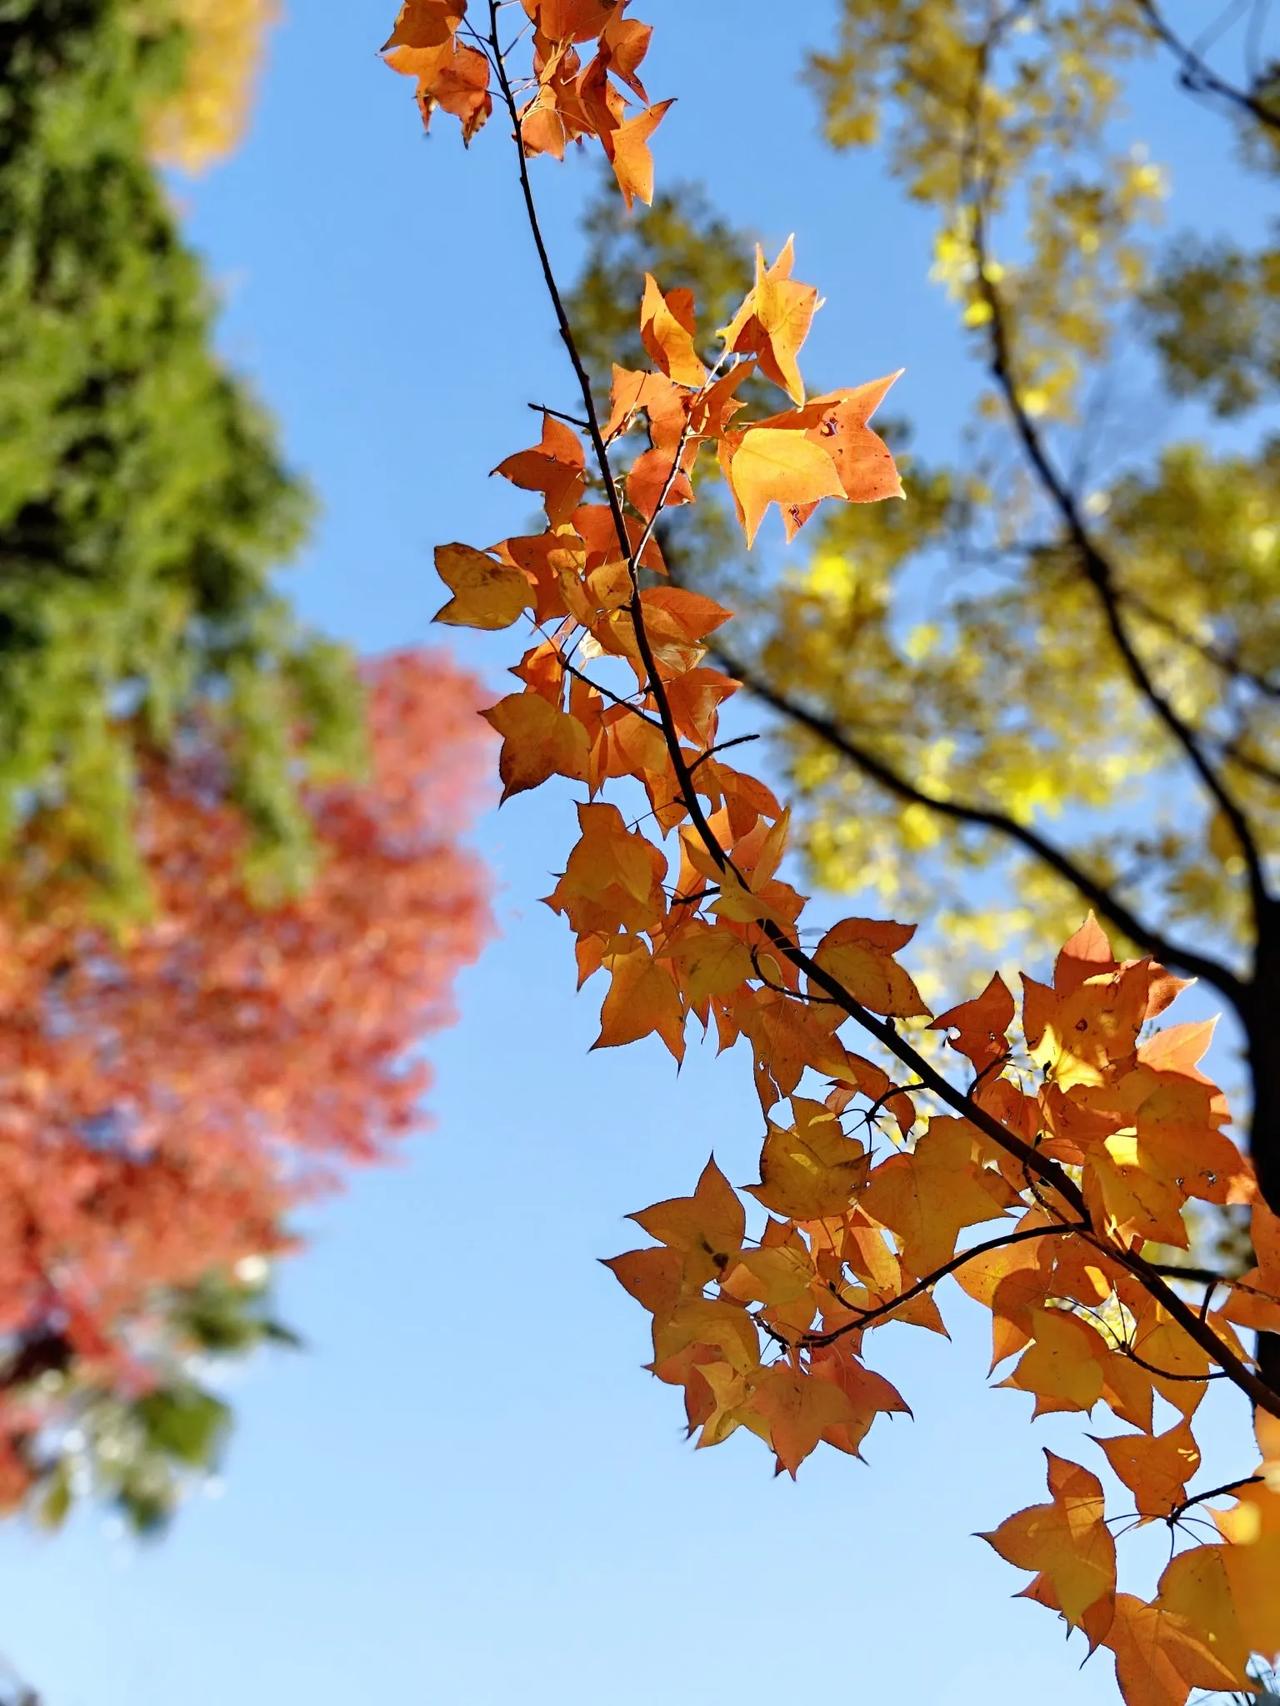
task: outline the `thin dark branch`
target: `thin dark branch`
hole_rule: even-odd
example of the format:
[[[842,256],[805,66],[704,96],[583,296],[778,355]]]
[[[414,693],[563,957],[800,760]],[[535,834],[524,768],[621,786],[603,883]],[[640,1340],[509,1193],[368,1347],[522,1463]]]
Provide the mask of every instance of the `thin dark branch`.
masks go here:
[[[734,737],[719,743],[707,749],[688,767],[691,777],[701,765],[720,753],[740,745],[755,741],[761,738],[758,734],[752,733]]]
[[[1213,1283],[1235,1284],[1214,1270],[1196,1266],[1182,1266],[1172,1263],[1149,1262],[1150,1269],[1166,1277],[1183,1280],[1189,1283]]]
[[[718,845],[694,789],[668,699],[644,621],[639,586],[639,568],[611,467],[589,376],[576,342],[543,235],[521,136],[520,118],[508,71],[500,50],[497,24],[498,0],[489,0],[490,44],[495,55],[499,87],[512,124],[521,191],[547,294],[582,398],[588,433],[603,483],[620,550],[630,569],[633,590],[631,606],[638,652],[658,714],[682,798],[697,831],[722,869],[728,868],[728,860]]]
[[[759,946],[754,944],[748,949],[756,978],[762,986],[803,1004],[814,1005],[835,1005],[830,998],[817,996],[776,982],[769,977],[761,967],[759,956],[760,951]]]
[[[1251,116],[1265,128],[1280,131],[1280,113],[1244,89],[1232,84],[1218,74],[1186,43],[1173,30],[1153,0],[1134,0],[1154,34],[1176,57],[1180,66],[1179,81],[1189,92],[1207,95],[1224,101]]]
[[[565,671],[596,691],[604,698],[621,707],[645,722],[656,728],[661,728],[658,719],[616,692],[591,678],[571,663],[559,650],[557,655]]]
[[[1118,1353],[1153,1375],[1169,1381],[1187,1383],[1202,1383],[1212,1379],[1227,1378],[1227,1371],[1223,1369],[1210,1370],[1202,1374],[1195,1374],[1172,1371],[1158,1367],[1145,1359],[1129,1345],[1122,1344],[1116,1347]]]
[[[1167,1278],[1216,1287],[1220,1286],[1262,1299],[1280,1306],[1280,1297],[1244,1281],[1227,1276],[1207,1268],[1148,1262],[1151,1270]]]
[[[882,1109],[886,1108],[888,1103],[898,1096],[918,1090],[924,1087],[920,1082],[903,1085],[892,1085],[869,1105],[863,1112],[864,1123],[869,1127]]]
[[[1179,968],[1217,988],[1234,1006],[1241,1007],[1245,996],[1244,985],[1229,968],[1192,949],[1173,942],[1137,916],[1113,890],[1098,880],[1037,830],[995,808],[968,803],[931,794],[908,779],[831,718],[806,708],[799,700],[772,685],[718,643],[712,653],[758,699],[793,722],[800,725],[897,798],[921,806],[951,821],[990,831],[1017,844],[1072,886],[1097,912],[1166,965]]]
[[[662,727],[682,803],[698,835],[717,869],[734,877],[745,891],[750,890],[711,828],[689,770],[664,683],[656,664],[639,594],[639,570],[611,467],[591,386],[545,244],[520,133],[519,115],[506,66],[499,57],[496,69],[502,97],[512,123],[522,197],[548,297],[581,394],[591,444],[603,481],[620,550],[631,571],[634,590],[631,606],[638,652]],[[767,939],[855,1021],[924,1081],[924,1085],[961,1116],[969,1119],[989,1140],[1019,1160],[1056,1192],[1080,1217],[1087,1218],[1083,1197],[1072,1179],[1055,1163],[1040,1156],[1031,1145],[965,1096],[900,1036],[892,1023],[871,1012],[770,919],[763,919],[760,926]],[[490,0],[491,44],[497,53],[496,0]]]
[[[1022,1228],[971,1247],[963,1251],[897,1296],[870,1310],[859,1312],[856,1320],[827,1331],[805,1333],[797,1342],[801,1348],[815,1348],[832,1343],[848,1333],[863,1330],[880,1320],[889,1317],[901,1306],[928,1291],[942,1279],[953,1273],[975,1258],[1035,1238],[1067,1235],[1085,1230],[1084,1224],[1069,1222],[1042,1227]],[[842,1308],[850,1307],[840,1299]]]
[[[1167,1520],[1171,1523],[1175,1522],[1188,1510],[1215,1497],[1224,1496],[1251,1485],[1262,1483],[1264,1478],[1259,1474],[1253,1474],[1219,1486],[1188,1496],[1170,1512]]]
[[[641,707],[633,704],[626,698],[603,684],[594,680],[571,662],[569,657],[556,643],[553,637],[548,635],[540,624],[535,621],[531,624],[545,642],[553,647],[557,660],[564,672],[591,688],[605,698],[655,727],[661,727],[658,721]]]
[[[546,415],[570,425],[576,428],[585,430],[588,424],[585,420],[567,413],[553,409],[543,404],[529,402],[525,406],[535,412]]]
[[[977,181],[970,186],[974,252],[979,292],[989,311],[989,366],[1032,470],[1057,512],[1077,554],[1086,580],[1098,597],[1107,630],[1136,690],[1179,748],[1232,829],[1244,857],[1256,926],[1260,930],[1270,902],[1262,857],[1247,816],[1210,761],[1194,731],[1157,684],[1133,642],[1124,620],[1113,567],[1093,537],[1075,497],[1056,469],[1041,434],[1022,403],[1016,378],[1003,300],[991,275],[986,245],[984,191]]]
[[[1095,1248],[1131,1273],[1201,1349],[1205,1351],[1227,1377],[1250,1397],[1254,1405],[1272,1415],[1280,1416],[1280,1393],[1258,1374],[1254,1372],[1155,1270],[1139,1255],[1118,1249],[1090,1231],[1082,1234]]]

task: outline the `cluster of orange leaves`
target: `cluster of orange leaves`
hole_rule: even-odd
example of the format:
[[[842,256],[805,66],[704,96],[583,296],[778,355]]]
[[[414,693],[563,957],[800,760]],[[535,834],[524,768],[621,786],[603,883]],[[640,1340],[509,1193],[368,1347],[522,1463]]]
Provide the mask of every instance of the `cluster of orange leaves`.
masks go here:
[[[737,684],[707,662],[711,635],[731,614],[701,594],[669,584],[655,520],[694,497],[694,467],[704,451],[719,456],[748,544],[775,503],[789,538],[825,497],[868,502],[902,493],[892,457],[866,422],[895,376],[807,401],[797,361],[819,298],[792,277],[791,244],[757,280],[708,361],[690,294],[645,279],[639,317],[650,370],[614,369],[607,419],[583,387],[584,419],[545,413],[541,439],[495,471],[543,501],[546,528],[481,549],[452,543],[436,554],[450,598],[437,619],[491,631],[527,623],[534,642],[512,671],[522,685],[485,714],[500,736],[504,799],[558,776],[585,785],[577,839],[549,902],[574,931],[580,980],[606,974],[598,1047],[656,1036],[680,1060],[690,1022],[750,1051],[766,1128],[751,1210],[712,1160],[693,1191],[632,1217],[655,1242],[608,1264],[653,1317],[653,1373],[683,1391],[690,1431],[706,1446],[748,1429],[790,1474],[821,1442],[855,1456],[877,1415],[907,1410],[900,1393],[863,1360],[868,1332],[889,1320],[944,1332],[933,1288],[948,1274],[993,1317],[993,1365],[1043,1413],[1107,1410],[1130,1430],[1097,1441],[1138,1522],[1182,1523],[1201,1456],[1192,1426],[1210,1379],[1227,1371],[1257,1397],[1260,1385],[1239,1329],[1280,1331],[1280,1220],[1258,1197],[1251,1167],[1228,1134],[1225,1099],[1199,1068],[1211,1026],[1149,1027],[1183,986],[1152,960],[1119,962],[1092,917],[1059,954],[1052,986],[1024,978],[1019,1039],[1014,995],[998,975],[979,996],[932,1018],[900,958],[914,927],[849,917],[802,948],[803,897],[780,875],[789,817],[763,781],[726,763],[717,720]],[[1263,1388],[1257,1430],[1265,1461],[1217,1520],[1222,1539],[1175,1555],[1152,1598],[1120,1593],[1102,1483],[1085,1467],[1050,1457],[1050,1503],[1016,1514],[987,1538],[1007,1560],[1035,1574],[1027,1593],[1112,1652],[1129,1706],[1181,1706],[1192,1688],[1246,1687],[1248,1656],[1280,1649],[1280,1396]],[[601,85],[621,41],[641,41],[623,0],[521,0],[535,27],[530,99],[509,105],[525,156],[599,129],[583,90]],[[1148,1244],[1187,1247],[1189,1203],[1250,1204],[1259,1267],[1241,1281],[1216,1285],[1197,1314],[1144,1261]],[[490,35],[457,45],[462,0],[408,0],[393,45],[433,15],[452,20],[425,96],[448,107],[443,68],[474,52],[507,94],[513,87],[492,7]],[[851,1018],[927,1082],[902,1084],[845,1040]],[[740,388],[754,374],[786,395],[781,412],[744,422]],[[648,801],[631,823],[604,794],[616,783]],[[942,1082],[933,1060],[965,1060],[965,1090]],[[577,46],[597,33],[597,57],[579,74]],[[620,170],[624,195],[648,185]]]
[[[568,145],[592,135],[601,143],[629,207],[637,196],[647,202],[652,199],[654,168],[649,141],[672,102],[651,103],[637,72],[648,50],[652,28],[625,16],[625,7],[614,0],[518,0],[533,40],[533,70],[521,120],[521,136],[527,154],[548,153],[562,160]],[[426,126],[437,107],[459,119],[467,143],[492,114],[491,63],[482,43],[468,42],[467,0],[407,0],[383,52],[392,68],[415,78],[418,104]],[[596,50],[585,66],[578,48],[588,41]],[[629,95],[642,104],[639,111],[628,117]]]
[[[0,895],[0,1335],[13,1347],[56,1333],[69,1342],[77,1373],[125,1393],[147,1390],[149,1327],[165,1290],[290,1246],[284,1218],[298,1202],[335,1182],[338,1162],[373,1160],[419,1122],[426,1067],[405,1062],[412,1045],[451,1018],[450,988],[457,966],[475,957],[488,929],[483,870],[456,838],[474,796],[468,773],[487,737],[475,716],[476,684],[439,656],[401,653],[373,665],[367,685],[372,774],[358,782],[316,787],[308,802],[323,861],[316,883],[294,902],[263,912],[245,890],[246,826],[227,801],[222,761],[212,746],[153,769],[140,795],[138,829],[155,900],[151,919],[120,936],[89,926],[75,897],[33,911],[17,885]],[[29,1468],[14,1446],[51,1420],[43,1392],[21,1386],[0,1393],[0,1489],[7,1504],[23,1496]]]

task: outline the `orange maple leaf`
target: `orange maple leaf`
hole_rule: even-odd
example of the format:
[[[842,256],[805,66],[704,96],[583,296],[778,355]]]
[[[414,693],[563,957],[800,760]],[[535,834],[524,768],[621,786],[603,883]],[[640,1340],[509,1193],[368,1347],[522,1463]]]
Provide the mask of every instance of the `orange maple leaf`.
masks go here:
[[[793,1123],[786,1128],[770,1122],[760,1158],[761,1184],[746,1187],[764,1207],[793,1220],[809,1220],[842,1214],[866,1180],[871,1162],[862,1144],[844,1134],[838,1117],[823,1105],[803,1097],[791,1097]]]
[[[1115,1597],[1114,1617],[1104,1643],[1114,1652],[1117,1682],[1128,1706],[1184,1706],[1191,1689],[1235,1689],[1248,1683],[1219,1659],[1197,1637],[1186,1622],[1158,1604],[1149,1604],[1126,1592]]]
[[[656,1033],[679,1062],[685,1051],[684,1026],[685,1012],[670,965],[654,957],[651,948],[641,938],[621,937],[614,948],[604,955],[603,963],[611,974],[611,985],[602,1008],[600,1034],[592,1048],[619,1046]]]
[[[628,208],[637,198],[647,205],[652,203],[654,188],[654,164],[649,140],[673,103],[670,98],[654,104],[612,130],[603,132],[601,139]]]
[[[677,384],[700,389],[706,380],[707,371],[696,350],[696,320],[692,291],[682,288],[664,294],[652,274],[646,274],[640,316],[641,335],[644,346],[664,375]],[[651,385],[640,387],[653,397],[652,375],[644,375]],[[642,406],[637,398],[630,407]]]
[[[536,787],[555,774],[584,781],[589,760],[589,744],[586,731],[580,722],[533,691],[508,696],[482,714],[504,739],[498,764],[503,785],[503,802],[517,793]]]
[[[464,625],[484,630],[503,629],[514,623],[525,610],[534,608],[534,597],[529,578],[518,569],[502,564],[486,553],[456,543],[437,547],[435,554],[436,571],[454,596],[432,618],[446,624]]]
[[[719,333],[730,351],[758,356],[761,371],[783,389],[797,403],[804,402],[804,386],[797,363],[798,352],[807,337],[815,311],[820,305],[817,289],[790,279],[794,260],[794,242],[790,237],[772,265],[766,267],[762,248],[757,247],[755,284],[731,322]]]
[[[981,1535],[1004,1559],[1020,1568],[1036,1572],[1036,1579],[1025,1592],[1059,1609],[1069,1623],[1086,1631],[1092,1648],[1107,1635],[1116,1605],[1116,1546],[1104,1521],[1105,1503],[1101,1482],[1085,1468],[1045,1450],[1051,1503],[1028,1508],[1006,1519],[997,1530]]]
[[[821,498],[843,496],[843,485],[832,457],[825,448],[795,429],[776,427],[756,427],[731,435],[722,441],[722,463],[750,549],[765,513],[772,504],[795,514],[808,509]]]

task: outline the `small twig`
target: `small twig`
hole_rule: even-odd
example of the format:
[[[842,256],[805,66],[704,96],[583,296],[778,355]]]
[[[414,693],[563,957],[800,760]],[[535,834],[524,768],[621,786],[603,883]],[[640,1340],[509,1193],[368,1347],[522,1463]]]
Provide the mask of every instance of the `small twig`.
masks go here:
[[[554,418],[581,430],[588,430],[589,424],[586,420],[568,413],[559,411],[542,404],[527,402],[526,407],[531,410]]]
[[[753,944],[748,948],[754,970],[758,980],[763,986],[805,1004],[812,1005],[839,1005],[828,997],[818,996],[800,989],[787,987],[772,980],[762,969],[759,960],[760,949],[758,944]]]
[[[1183,1267],[1170,1263],[1147,1262],[1148,1268],[1165,1278],[1215,1286],[1220,1285],[1264,1300],[1280,1307],[1280,1297],[1261,1288],[1240,1280],[1200,1267]]]
[[[1227,1370],[1220,1369],[1209,1370],[1202,1374],[1181,1373],[1160,1368],[1143,1358],[1131,1345],[1123,1342],[1115,1347],[1118,1352],[1148,1372],[1162,1379],[1183,1383],[1201,1383],[1215,1379],[1228,1378]]]
[[[878,1114],[894,1097],[926,1088],[922,1083],[918,1082],[901,1086],[893,1085],[868,1106],[862,1116],[868,1129]]]
[[[569,658],[540,624],[535,621],[532,626],[545,642],[554,648],[556,657],[563,671],[599,693],[602,697],[623,708],[643,721],[660,728],[656,718],[618,693],[593,679],[571,662]]]
[[[1263,1484],[1264,1476],[1255,1474],[1188,1496],[1170,1512],[1167,1519],[1171,1524],[1181,1518],[1187,1510],[1216,1497],[1228,1495],[1250,1485]]]
[[[762,737],[758,734],[745,734],[721,742],[708,749],[690,764],[688,773],[692,776],[700,766],[717,754],[740,745],[759,740]]]
[[[1066,1235],[1084,1230],[1080,1223],[1063,1222],[1043,1227],[1022,1228],[972,1247],[960,1253],[899,1295],[870,1310],[859,1312],[856,1320],[825,1332],[805,1333],[799,1342],[805,1348],[817,1348],[834,1342],[847,1333],[863,1330],[878,1321],[891,1315],[901,1306],[928,1291],[942,1279],[977,1257],[1033,1238]],[[843,1308],[851,1307],[841,1302]]]
[[[969,1095],[974,1095],[988,1076],[995,1072],[1000,1071],[1013,1059],[1013,1050],[1007,1050],[996,1059],[990,1062],[976,1073],[969,1086]]]

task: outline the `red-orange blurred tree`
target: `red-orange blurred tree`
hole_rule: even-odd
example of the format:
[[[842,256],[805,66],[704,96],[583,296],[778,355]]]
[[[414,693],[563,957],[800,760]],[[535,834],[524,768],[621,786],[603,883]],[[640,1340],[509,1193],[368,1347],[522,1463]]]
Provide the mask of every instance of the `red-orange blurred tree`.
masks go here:
[[[8,1354],[0,1375],[0,1498],[13,1505],[40,1481],[48,1516],[59,1517],[76,1487],[75,1461],[144,1528],[166,1515],[179,1481],[174,1468],[206,1462],[226,1421],[224,1407],[183,1373],[189,1352],[239,1349],[274,1329],[260,1314],[264,1260],[290,1247],[287,1216],[296,1203],[336,1184],[342,1164],[375,1160],[418,1123],[429,1070],[412,1052],[425,1035],[450,1020],[452,977],[484,941],[488,915],[482,866],[456,839],[473,806],[486,731],[476,715],[477,685],[439,655],[399,653],[367,670],[370,767],[364,780],[312,788],[306,799],[321,856],[317,881],[292,902],[263,911],[246,890],[247,827],[227,798],[224,760],[212,743],[150,769],[139,801],[138,832],[153,893],[151,920],[120,935],[86,924],[79,898],[42,895],[38,917],[18,887],[0,887],[0,1324]]]

